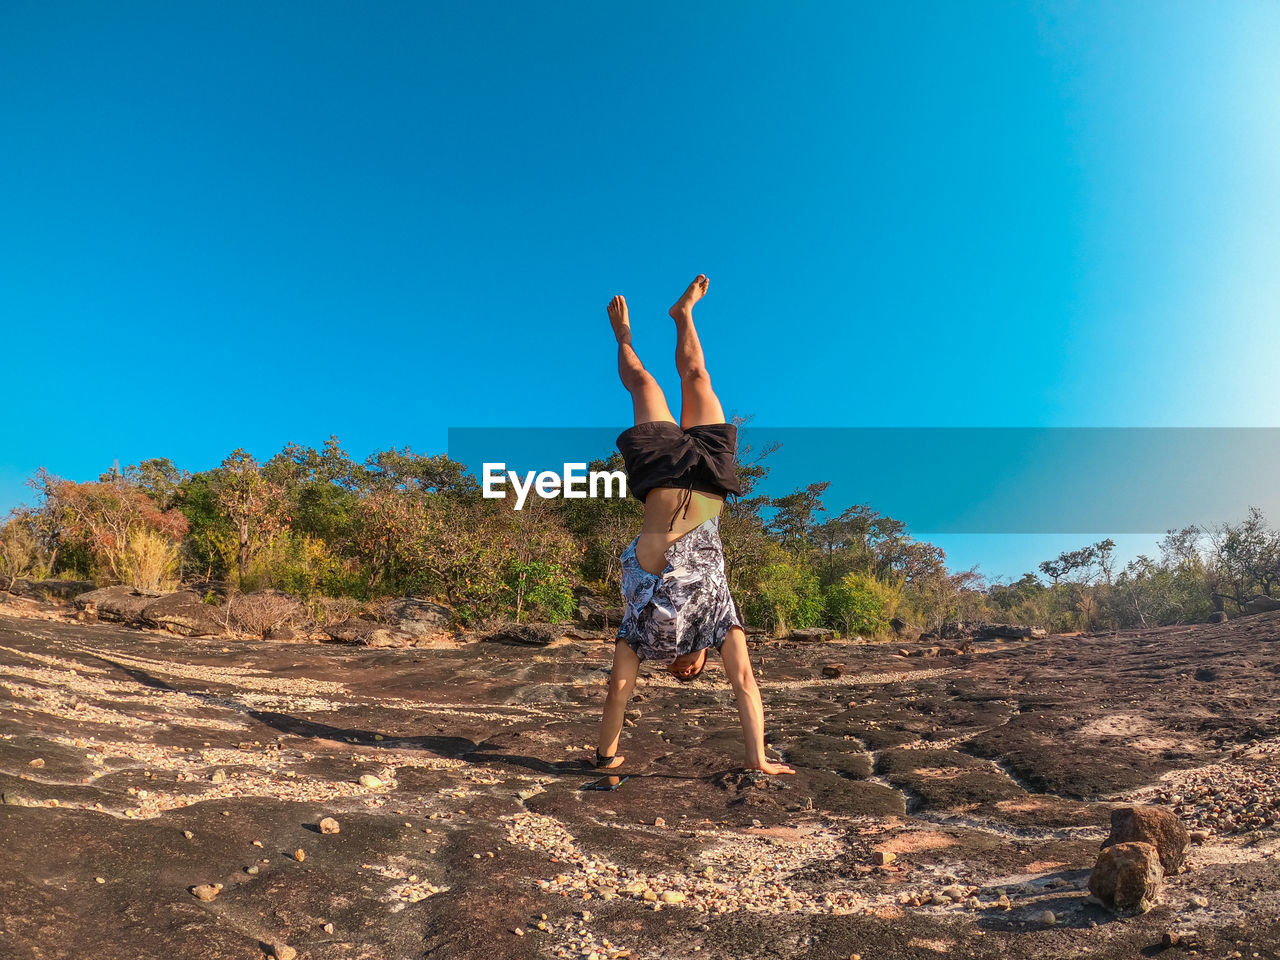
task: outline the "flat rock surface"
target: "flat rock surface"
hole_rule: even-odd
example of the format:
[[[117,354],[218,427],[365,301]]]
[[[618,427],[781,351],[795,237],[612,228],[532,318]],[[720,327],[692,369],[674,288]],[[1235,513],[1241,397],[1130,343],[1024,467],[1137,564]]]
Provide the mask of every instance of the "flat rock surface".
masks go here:
[[[303,959],[608,957],[1129,958],[1158,955],[1166,931],[1195,932],[1200,957],[1280,957],[1280,841],[1276,773],[1280,757],[1280,613],[1212,625],[975,644],[972,653],[939,659],[901,658],[892,644],[754,644],[771,748],[800,772],[775,779],[744,773],[734,700],[717,661],[691,686],[644,669],[622,746],[630,779],[614,792],[584,792],[612,652],[610,643],[573,638],[544,649],[469,641],[433,649],[374,649],[174,636],[0,610],[0,958],[261,958],[282,943]],[[1168,877],[1160,905],[1140,917],[1117,919],[1087,899],[1087,878],[1117,804],[1164,801],[1210,839],[1190,848],[1187,871]],[[201,883],[223,887],[207,902],[190,892]],[[823,678],[823,664],[844,663],[841,678]],[[318,831],[324,816],[342,824],[336,835]]]

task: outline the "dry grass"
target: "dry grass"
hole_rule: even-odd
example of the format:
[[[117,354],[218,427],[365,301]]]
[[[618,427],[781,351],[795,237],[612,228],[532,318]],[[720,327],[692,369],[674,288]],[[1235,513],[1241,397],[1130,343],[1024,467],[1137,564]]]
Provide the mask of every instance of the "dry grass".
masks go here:
[[[237,632],[266,636],[269,632],[285,625],[294,626],[299,625],[307,619],[306,609],[300,602],[284,594],[273,591],[264,591],[259,593],[234,595],[228,598],[226,612],[230,628]]]
[[[145,591],[168,592],[176,588],[179,557],[179,546],[164,535],[148,530],[142,530],[129,539],[123,552],[122,564],[125,582],[139,590]]]

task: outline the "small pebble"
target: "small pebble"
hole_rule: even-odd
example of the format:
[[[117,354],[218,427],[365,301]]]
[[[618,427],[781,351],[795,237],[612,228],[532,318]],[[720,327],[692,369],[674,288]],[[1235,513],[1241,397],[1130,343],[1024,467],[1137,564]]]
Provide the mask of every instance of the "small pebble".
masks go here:
[[[337,820],[327,817],[321,820],[319,824],[319,829],[322,834],[336,834],[340,832],[340,826]]]

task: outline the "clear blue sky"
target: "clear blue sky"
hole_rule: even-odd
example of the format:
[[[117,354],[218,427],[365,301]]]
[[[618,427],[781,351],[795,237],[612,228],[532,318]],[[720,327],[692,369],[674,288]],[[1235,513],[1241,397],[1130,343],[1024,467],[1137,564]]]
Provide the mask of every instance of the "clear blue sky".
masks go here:
[[[617,291],[631,299],[638,350],[674,394],[667,304],[698,271],[713,281],[699,316],[714,381],[728,408],[765,424],[805,426],[1280,425],[1280,332],[1280,5],[1163,2],[1110,4],[663,4],[7,3],[0,7],[0,365],[8,401],[0,438],[0,509],[29,498],[21,481],[40,465],[77,480],[153,455],[204,470],[240,445],[265,458],[290,441],[317,445],[334,432],[355,456],[393,445],[442,452],[449,425],[627,425],[603,305]],[[954,564],[1012,576],[1067,546],[1010,537],[945,541]]]

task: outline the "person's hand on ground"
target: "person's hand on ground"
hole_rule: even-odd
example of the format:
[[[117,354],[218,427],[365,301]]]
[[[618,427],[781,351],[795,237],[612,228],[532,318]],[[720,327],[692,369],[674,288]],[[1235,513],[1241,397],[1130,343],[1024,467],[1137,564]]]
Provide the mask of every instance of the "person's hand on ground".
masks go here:
[[[746,769],[753,770],[757,770],[771,775],[778,774],[795,774],[796,772],[793,768],[784,763],[779,763],[765,760],[757,765],[749,766]]]

